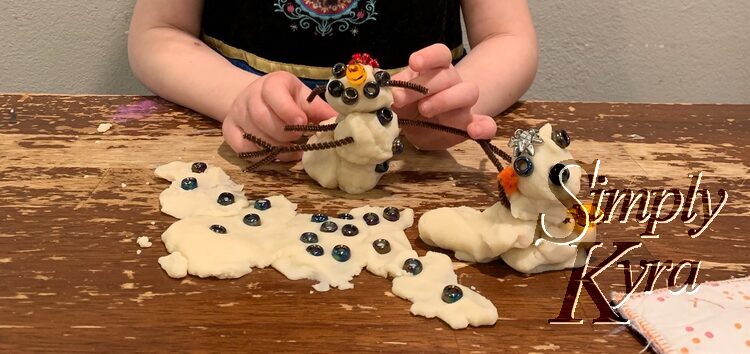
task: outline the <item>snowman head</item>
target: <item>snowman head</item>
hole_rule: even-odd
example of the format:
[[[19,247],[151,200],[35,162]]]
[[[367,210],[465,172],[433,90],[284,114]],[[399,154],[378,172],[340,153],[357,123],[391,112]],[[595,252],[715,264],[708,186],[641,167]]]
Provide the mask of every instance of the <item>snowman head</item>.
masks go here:
[[[345,115],[355,112],[374,112],[382,108],[389,107],[393,104],[392,87],[401,87],[427,93],[427,88],[411,83],[392,80],[388,71],[380,69],[378,61],[365,52],[364,54],[354,54],[348,64],[338,63],[332,69],[332,77],[325,86],[318,91],[329,104],[340,114]]]

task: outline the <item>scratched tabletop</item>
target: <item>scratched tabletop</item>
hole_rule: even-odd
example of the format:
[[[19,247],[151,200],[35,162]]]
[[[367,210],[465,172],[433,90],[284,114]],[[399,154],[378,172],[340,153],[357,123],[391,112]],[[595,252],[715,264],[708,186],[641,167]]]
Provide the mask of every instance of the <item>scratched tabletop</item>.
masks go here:
[[[445,206],[488,207],[497,201],[496,172],[475,143],[467,142],[442,152],[419,152],[409,146],[373,191],[355,196],[321,188],[305,174],[297,163],[273,163],[254,173],[241,172],[248,162],[238,159],[222,139],[219,123],[154,97],[122,96],[0,95],[0,352],[51,351],[139,352],[144,351],[328,351],[496,352],[635,353],[647,345],[625,325],[591,323],[600,314],[591,296],[583,290],[574,313],[580,324],[549,324],[560,312],[571,275],[570,270],[528,276],[517,273],[500,261],[484,264],[454,263],[461,284],[474,287],[497,306],[500,318],[495,326],[452,330],[440,320],[411,316],[409,303],[390,294],[391,281],[364,272],[354,279],[355,289],[311,293],[313,281],[290,281],[272,268],[258,269],[236,280],[202,279],[190,276],[182,280],[171,279],[159,266],[156,259],[167,254],[159,235],[176,220],[160,212],[159,195],[169,184],[153,175],[156,166],[176,160],[204,162],[224,168],[235,181],[244,185],[249,198],[282,194],[298,204],[301,212],[335,213],[368,204],[414,208],[417,218],[428,210]],[[660,238],[640,238],[647,226],[632,220],[599,224],[598,240],[604,244],[592,254],[591,264],[597,264],[613,253],[613,242],[642,242],[642,246],[622,256],[636,266],[642,260],[701,261],[697,282],[746,277],[750,268],[750,198],[748,176],[750,169],[750,106],[528,102],[518,104],[497,118],[499,129],[495,144],[504,147],[515,128],[539,127],[546,122],[570,132],[572,156],[583,162],[601,161],[598,174],[607,177],[607,185],[594,187],[615,190],[679,190],[687,196],[694,176],[702,172],[701,187],[711,192],[712,209],[720,204],[721,188],[729,194],[726,203],[698,238],[689,237],[688,230],[699,228],[708,220],[700,199],[694,203],[697,217],[688,225],[679,218],[656,226]],[[624,268],[608,267],[594,279],[605,295],[625,290]],[[416,226],[406,231],[419,254],[432,249],[419,240]],[[138,254],[138,236],[149,236],[154,245]],[[667,270],[655,280],[655,288],[667,287]],[[96,132],[100,123],[114,124],[109,131]]]

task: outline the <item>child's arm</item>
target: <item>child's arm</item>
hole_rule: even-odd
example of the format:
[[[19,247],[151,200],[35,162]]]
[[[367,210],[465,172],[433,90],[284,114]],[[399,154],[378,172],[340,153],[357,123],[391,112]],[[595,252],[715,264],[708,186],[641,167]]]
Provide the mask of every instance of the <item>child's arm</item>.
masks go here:
[[[257,150],[256,146],[242,137],[244,132],[251,133],[275,145],[282,145],[300,138],[301,132],[284,132],[284,124],[305,124],[309,121],[318,122],[337,115],[332,108],[319,99],[308,105],[305,99],[311,91],[298,79],[287,72],[278,72],[259,77],[238,68],[199,40],[203,0],[138,0],[133,15],[129,36],[129,56],[132,69],[141,82],[159,96],[207,115],[223,123],[223,134],[227,142],[235,151],[242,152]],[[285,160],[299,158],[298,154],[281,156]]]
[[[128,50],[131,67],[137,78],[154,93],[164,98],[207,115],[220,121],[226,116],[236,96],[258,77],[234,66],[206,45],[198,38],[201,30],[202,0],[138,0],[135,7],[129,32]]]
[[[530,87],[536,73],[538,60],[536,35],[526,0],[509,0],[497,1],[475,0],[461,0],[469,41],[472,49],[468,55],[457,64],[457,69],[464,80],[478,84],[480,93],[478,101],[472,112],[495,116],[514,104]]]

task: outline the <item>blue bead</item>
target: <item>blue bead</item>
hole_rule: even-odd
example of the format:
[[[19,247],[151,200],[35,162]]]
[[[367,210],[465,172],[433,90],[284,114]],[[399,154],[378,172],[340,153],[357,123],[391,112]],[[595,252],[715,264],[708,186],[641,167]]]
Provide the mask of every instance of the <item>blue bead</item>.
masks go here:
[[[269,200],[265,199],[260,199],[256,201],[255,200],[254,208],[258,210],[264,211],[270,209],[271,207],[271,203]]]
[[[342,227],[342,234],[345,236],[349,236],[349,237],[358,235],[359,231],[357,227],[351,224],[347,224]]]
[[[305,232],[300,236],[300,240],[304,243],[308,243],[310,244],[317,243],[319,239],[318,240],[318,235],[312,232]]]
[[[333,248],[332,255],[334,259],[340,262],[345,262],[349,260],[351,256],[351,252],[348,246],[344,245],[338,245]]]
[[[191,167],[191,171],[194,173],[204,173],[207,168],[207,164],[202,162],[195,162],[197,163],[193,163]]]
[[[259,215],[257,214],[248,214],[243,217],[243,221],[246,225],[251,226],[258,227],[256,226],[261,226],[261,219]]]
[[[217,203],[223,206],[227,206],[235,203],[235,198],[233,194],[228,192],[225,192],[220,194],[217,200]]]
[[[403,143],[400,138],[397,137],[393,142],[392,145],[392,153],[396,155],[403,153],[405,149],[405,147]]]
[[[224,226],[218,225],[211,225],[210,228],[210,230],[218,234],[226,234],[227,232],[226,228]]]
[[[463,297],[463,292],[461,288],[457,286],[453,285],[449,285],[444,287],[441,298],[443,302],[450,304],[455,303]]]
[[[342,219],[349,220],[353,220],[354,218],[351,214],[345,213],[341,213],[339,214],[338,214],[337,218]]]
[[[378,254],[386,254],[390,252],[391,250],[390,244],[388,240],[384,239],[378,239],[373,242],[373,247]]]
[[[328,216],[327,215],[318,213],[319,214],[313,214],[311,217],[311,221],[316,223],[320,223],[324,222],[328,220]]]
[[[308,253],[314,256],[321,256],[324,254],[324,250],[320,245],[315,244],[308,246],[306,249]]]
[[[393,207],[388,207],[384,209],[383,213],[383,217],[387,220],[393,222],[398,221],[400,218],[400,213],[398,209]]]
[[[187,177],[181,181],[181,187],[183,190],[187,190],[187,191],[196,189],[198,187],[198,183],[196,178],[192,177]]]
[[[336,231],[337,231],[338,227],[337,224],[331,221],[327,221],[323,223],[322,222],[320,229],[320,231],[328,233],[332,233]]]
[[[385,162],[376,165],[375,168],[375,172],[380,173],[386,173],[389,169],[389,161],[385,161]]]
[[[533,173],[534,167],[532,160],[527,156],[523,155],[516,158],[513,163],[514,169],[517,175],[524,177],[531,175]]]
[[[412,258],[405,260],[403,267],[402,268],[402,269],[407,272],[413,275],[417,275],[420,274],[423,269],[422,263],[418,259]]]
[[[366,213],[363,217],[364,220],[367,225],[371,226],[379,224],[379,217],[377,214],[373,213]]]

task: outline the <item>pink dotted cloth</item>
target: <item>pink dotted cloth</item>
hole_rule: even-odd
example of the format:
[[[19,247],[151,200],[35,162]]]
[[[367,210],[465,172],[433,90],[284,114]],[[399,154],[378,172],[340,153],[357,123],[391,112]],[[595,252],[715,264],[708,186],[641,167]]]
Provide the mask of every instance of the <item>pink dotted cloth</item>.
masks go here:
[[[737,279],[703,283],[690,295],[684,291],[680,294],[674,294],[668,289],[655,290],[651,294],[639,293],[631,295],[618,310],[626,318],[630,320],[631,327],[638,332],[651,343],[651,347],[658,353],[750,353],[750,277]],[[613,299],[619,303],[624,297],[624,293],[615,293]]]

